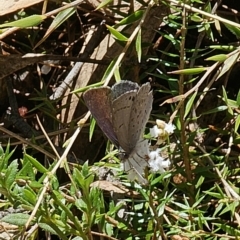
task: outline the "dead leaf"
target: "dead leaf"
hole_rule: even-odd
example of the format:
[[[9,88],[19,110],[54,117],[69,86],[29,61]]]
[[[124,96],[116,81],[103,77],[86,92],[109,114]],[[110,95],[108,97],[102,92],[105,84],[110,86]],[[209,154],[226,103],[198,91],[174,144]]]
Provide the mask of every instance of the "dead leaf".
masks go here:
[[[182,100],[185,98],[184,95],[178,95],[178,96],[171,98],[170,98],[166,100],[161,104],[159,105],[161,106],[167,103],[168,104],[174,103]]]
[[[19,1],[13,0],[0,0],[0,16],[2,16],[19,10],[24,9],[28,7],[38,3],[43,2],[43,0],[17,0]]]
[[[91,184],[91,187],[98,187],[98,188],[108,192],[112,192],[120,194],[122,194],[130,196],[138,196],[139,194],[138,192],[129,190],[119,183],[114,183],[109,181],[103,180],[99,181],[96,181]]]

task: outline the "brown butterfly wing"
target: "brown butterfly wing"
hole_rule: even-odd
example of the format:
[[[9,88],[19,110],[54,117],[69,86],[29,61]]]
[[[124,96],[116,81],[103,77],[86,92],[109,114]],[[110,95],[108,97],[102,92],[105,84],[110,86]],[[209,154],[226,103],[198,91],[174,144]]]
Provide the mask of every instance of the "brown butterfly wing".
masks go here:
[[[112,114],[112,103],[111,88],[107,87],[99,87],[101,88],[96,88],[90,89],[83,94],[83,97],[85,102],[93,117],[94,117],[98,124],[101,129],[113,144],[118,147],[119,145],[117,137],[113,127]]]

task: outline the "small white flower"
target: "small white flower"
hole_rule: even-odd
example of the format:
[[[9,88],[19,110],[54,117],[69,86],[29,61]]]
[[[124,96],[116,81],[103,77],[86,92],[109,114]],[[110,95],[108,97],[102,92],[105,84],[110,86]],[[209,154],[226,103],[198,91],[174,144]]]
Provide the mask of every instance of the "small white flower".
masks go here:
[[[155,160],[158,156],[159,158],[160,149],[158,148],[155,150],[150,152],[149,155],[150,160]]]
[[[169,159],[165,160],[160,156],[159,155],[160,149],[156,149],[158,150],[152,151],[150,152],[149,157],[150,158],[148,164],[149,162],[150,171],[154,173],[158,173],[156,172],[162,173],[166,171],[164,170],[170,166],[170,162]]]
[[[159,136],[160,134],[160,130],[157,125],[154,125],[153,128],[150,128],[150,133],[151,137],[155,138]]]
[[[166,133],[167,131],[169,135],[173,133],[176,128],[172,123],[168,123],[170,124],[166,124],[164,130],[165,128]]]
[[[171,123],[167,123],[161,120],[157,119],[156,122],[157,125],[150,129],[150,133],[151,137],[158,138],[157,145],[159,145],[165,141],[168,137],[171,133],[172,134],[175,129],[175,126]]]
[[[161,129],[165,130],[169,135],[172,134],[176,127],[171,123],[167,123],[161,120],[157,119],[156,122],[158,128]]]

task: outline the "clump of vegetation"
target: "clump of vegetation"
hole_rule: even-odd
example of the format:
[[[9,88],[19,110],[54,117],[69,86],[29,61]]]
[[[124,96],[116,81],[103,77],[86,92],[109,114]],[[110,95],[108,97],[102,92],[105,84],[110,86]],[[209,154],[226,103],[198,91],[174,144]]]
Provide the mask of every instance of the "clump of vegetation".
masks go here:
[[[36,238],[41,237],[69,239],[238,239],[240,235],[239,222],[239,152],[240,96],[238,76],[240,70],[238,61],[240,53],[238,43],[240,26],[237,22],[239,9],[238,4],[222,1],[183,1],[167,0],[159,2],[125,1],[120,4],[113,1],[105,1],[101,3],[76,1],[66,4],[51,2],[19,7],[19,9],[1,11],[1,32],[2,50],[0,74],[0,97],[1,131],[0,167],[1,223],[5,230],[0,236],[6,239]],[[150,81],[154,98],[153,107],[144,137],[150,140],[152,148],[160,148],[160,156],[171,161],[169,169],[162,173],[145,170],[146,184],[128,180],[127,173],[121,169],[117,151],[101,132],[85,106],[82,95],[87,89],[115,83],[124,78],[140,84]],[[169,136],[163,132],[162,139],[150,138],[149,130],[158,119],[176,126],[174,133]]]

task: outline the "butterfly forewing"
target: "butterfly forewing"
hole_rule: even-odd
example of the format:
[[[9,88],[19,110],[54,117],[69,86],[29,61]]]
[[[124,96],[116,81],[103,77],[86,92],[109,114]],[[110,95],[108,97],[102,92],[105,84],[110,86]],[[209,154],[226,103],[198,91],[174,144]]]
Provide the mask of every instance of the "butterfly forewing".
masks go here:
[[[101,129],[109,139],[115,146],[119,147],[119,145],[116,134],[114,131],[113,125],[112,114],[112,103],[111,88],[107,87],[102,87],[100,88],[94,88],[89,90],[84,93],[83,97],[86,104],[92,115],[96,120],[98,124]]]
[[[145,128],[145,126],[149,118],[150,113],[152,109],[152,105],[153,99],[152,90],[150,93],[150,85],[151,84],[147,83],[143,85],[142,85],[137,93],[136,97],[133,102],[132,106],[130,119],[129,122],[128,135],[128,139],[129,139],[136,144],[142,137],[143,139],[143,135]]]
[[[134,91],[129,91],[123,94],[113,101],[112,105],[113,109],[113,122],[114,130],[116,134],[119,144],[124,151],[128,154],[134,149],[136,142],[132,142],[131,139],[128,139],[129,127],[129,122],[131,114],[132,105],[137,94],[137,90],[132,90]]]

